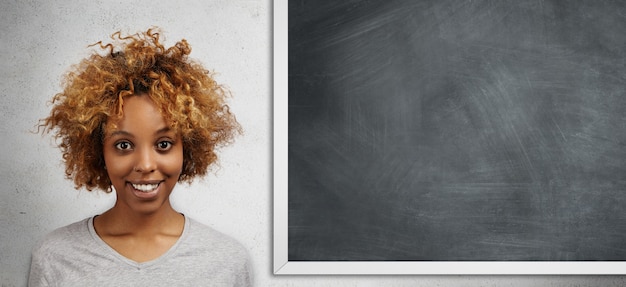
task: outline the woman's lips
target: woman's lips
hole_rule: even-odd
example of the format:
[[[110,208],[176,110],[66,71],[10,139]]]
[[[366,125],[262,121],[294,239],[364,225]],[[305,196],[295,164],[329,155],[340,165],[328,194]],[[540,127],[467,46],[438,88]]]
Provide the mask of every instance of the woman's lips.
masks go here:
[[[127,184],[132,191],[135,196],[142,199],[149,199],[153,198],[157,196],[159,192],[161,184],[161,182],[157,183],[130,183],[130,182]]]
[[[159,184],[158,183],[152,184],[135,184],[131,183],[132,187],[143,192],[149,192],[157,188]]]

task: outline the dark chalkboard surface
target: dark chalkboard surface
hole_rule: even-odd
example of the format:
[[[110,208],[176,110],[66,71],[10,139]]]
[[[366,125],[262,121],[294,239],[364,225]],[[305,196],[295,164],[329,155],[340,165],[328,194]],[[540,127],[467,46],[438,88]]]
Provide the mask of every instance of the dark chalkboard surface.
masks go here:
[[[626,260],[626,59],[626,1],[508,1],[462,0],[317,1],[289,1],[288,142],[288,260],[293,261],[399,261],[527,261]]]

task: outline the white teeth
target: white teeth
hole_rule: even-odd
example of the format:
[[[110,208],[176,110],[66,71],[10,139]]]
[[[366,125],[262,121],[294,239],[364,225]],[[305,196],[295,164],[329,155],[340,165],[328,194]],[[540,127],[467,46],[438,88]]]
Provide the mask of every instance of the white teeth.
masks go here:
[[[132,184],[133,188],[143,192],[148,192],[152,191],[157,188],[159,184]]]

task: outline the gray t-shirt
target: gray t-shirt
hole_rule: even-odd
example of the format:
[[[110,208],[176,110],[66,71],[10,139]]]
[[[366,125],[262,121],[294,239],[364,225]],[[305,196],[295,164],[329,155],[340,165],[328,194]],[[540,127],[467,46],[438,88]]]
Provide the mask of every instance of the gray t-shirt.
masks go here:
[[[95,232],[92,217],[58,229],[49,234],[33,251],[29,282],[29,286],[175,286],[251,286],[251,272],[248,254],[245,248],[235,240],[186,216],[183,233],[175,244],[163,255],[152,261],[138,263],[123,256],[106,244]]]

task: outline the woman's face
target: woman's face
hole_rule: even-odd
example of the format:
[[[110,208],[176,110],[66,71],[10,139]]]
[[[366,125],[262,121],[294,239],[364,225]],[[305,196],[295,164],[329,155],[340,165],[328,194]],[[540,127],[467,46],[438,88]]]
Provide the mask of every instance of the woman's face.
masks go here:
[[[117,201],[116,206],[126,208],[132,211],[144,214],[154,213],[169,203],[169,197],[182,171],[183,159],[183,144],[179,134],[170,129],[157,108],[147,95],[135,95],[124,98],[123,113],[121,120],[107,124],[103,150],[107,173],[117,194]]]

